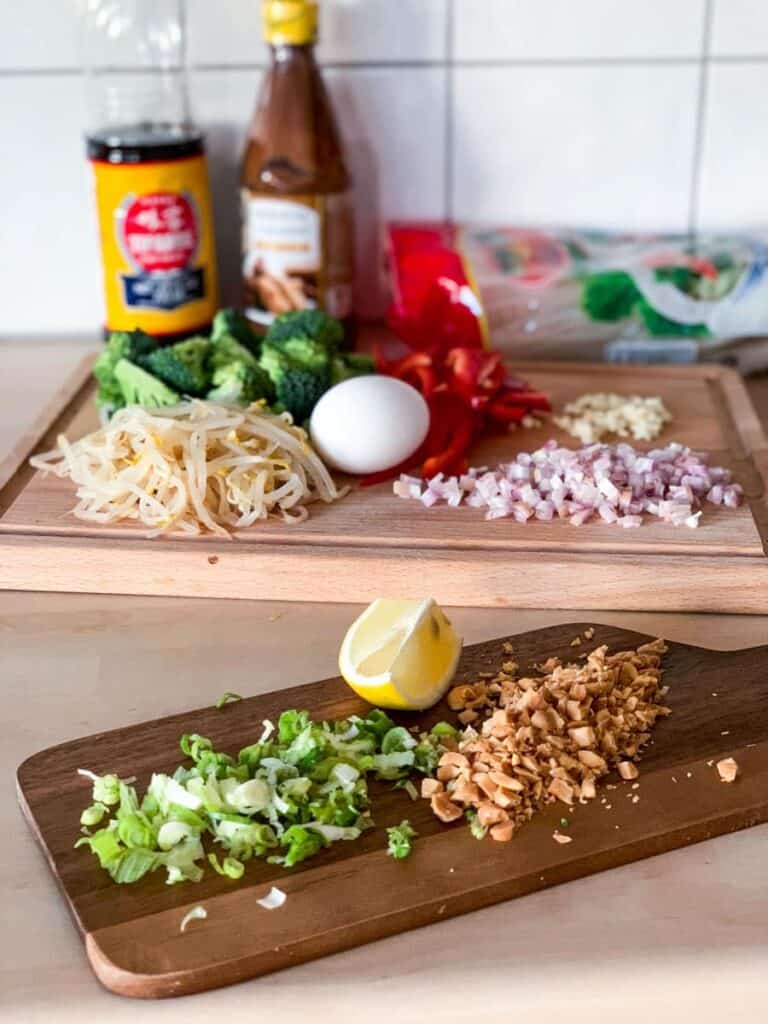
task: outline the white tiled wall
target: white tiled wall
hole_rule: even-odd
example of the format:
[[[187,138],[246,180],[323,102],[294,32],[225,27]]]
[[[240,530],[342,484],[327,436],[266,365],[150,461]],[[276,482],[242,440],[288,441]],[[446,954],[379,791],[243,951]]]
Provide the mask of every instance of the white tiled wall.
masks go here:
[[[386,217],[467,218],[677,230],[768,224],[768,4],[764,0],[433,0],[321,0],[323,42],[320,48],[358,186],[361,291],[364,311],[373,315],[383,308],[377,289],[378,225]],[[6,143],[0,166],[0,335],[93,332],[101,316],[99,272],[89,178],[81,143],[83,112],[75,0],[8,0],[0,6],[0,123]],[[227,299],[237,296],[237,175],[242,140],[267,54],[260,40],[259,0],[187,0],[192,92],[197,115],[208,133],[221,264]]]

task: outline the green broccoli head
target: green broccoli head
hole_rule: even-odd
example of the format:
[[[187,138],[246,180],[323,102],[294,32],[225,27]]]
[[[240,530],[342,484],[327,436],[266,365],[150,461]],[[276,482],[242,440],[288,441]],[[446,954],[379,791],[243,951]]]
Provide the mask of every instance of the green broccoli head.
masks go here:
[[[608,271],[590,275],[585,279],[581,300],[582,309],[592,321],[613,322],[630,317],[635,303],[642,297],[630,275],[622,271]]]
[[[209,384],[209,376],[207,364],[211,344],[207,338],[197,336],[173,345],[156,349],[147,355],[142,362],[143,367],[180,393],[193,396],[200,396],[204,394]]]
[[[355,353],[334,356],[332,360],[331,375],[331,385],[336,384],[353,377],[375,373],[375,362],[371,356]]]
[[[267,372],[259,366],[254,367],[241,362],[231,362],[215,370],[212,379],[212,388],[206,396],[210,401],[219,402],[228,405],[245,405],[263,399],[272,404],[275,398],[275,389],[272,381]]]
[[[328,351],[322,344],[308,337],[299,336],[286,339],[275,345],[266,340],[263,346],[261,358],[263,366],[265,358],[268,363],[274,356],[287,358],[294,367],[325,375],[330,380],[331,363]]]
[[[126,359],[121,359],[115,367],[114,375],[122,396],[123,404],[130,405],[134,404],[150,408],[176,405],[180,400],[180,395],[155,376]]]
[[[141,330],[137,330],[130,332],[112,332],[106,344],[95,363],[93,373],[99,387],[97,395],[97,405],[118,408],[125,404],[120,386],[115,378],[115,369],[118,362],[123,359],[138,363],[157,347],[155,341]]]
[[[217,338],[213,338],[210,348],[209,359],[209,367],[212,372],[230,363],[243,363],[254,368],[258,366],[258,362],[254,354],[247,348],[230,335],[221,335]]]
[[[213,320],[211,340],[217,342],[224,337],[230,337],[244,346],[255,355],[259,355],[260,345],[260,339],[256,334],[244,314],[239,310],[232,308],[218,310]]]
[[[286,410],[290,412],[295,422],[300,423],[307,419],[318,400],[329,387],[331,380],[330,362],[326,355],[322,358],[311,339],[291,339],[301,345],[292,347],[295,354],[303,353],[306,359],[302,362],[268,342],[263,345],[259,364],[269,375],[275,385],[277,401]]]
[[[298,368],[286,368],[275,381],[276,396],[278,404],[291,414],[295,423],[303,423],[309,416],[322,395],[328,388],[328,378],[306,370]]]
[[[329,353],[335,352],[344,342],[344,329],[342,324],[321,310],[315,309],[307,309],[288,312],[277,317],[269,327],[266,337],[268,341],[279,347],[283,342],[300,337],[309,338],[324,346]]]

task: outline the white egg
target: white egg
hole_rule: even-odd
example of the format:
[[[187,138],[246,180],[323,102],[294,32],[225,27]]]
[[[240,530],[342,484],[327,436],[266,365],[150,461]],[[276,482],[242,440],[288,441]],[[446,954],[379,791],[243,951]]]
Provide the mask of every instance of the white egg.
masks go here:
[[[324,461],[334,468],[353,475],[365,475],[389,469],[401,463],[416,451],[425,439],[429,428],[429,409],[422,395],[411,386],[393,377],[373,374],[349,379],[329,389],[320,399],[313,411],[310,421],[310,433],[313,444]]]

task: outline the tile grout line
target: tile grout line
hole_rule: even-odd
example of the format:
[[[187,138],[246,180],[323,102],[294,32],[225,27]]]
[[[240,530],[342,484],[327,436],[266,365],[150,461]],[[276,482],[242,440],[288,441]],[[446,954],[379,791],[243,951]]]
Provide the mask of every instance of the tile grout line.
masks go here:
[[[471,69],[532,67],[545,68],[683,66],[702,65],[702,56],[681,56],[674,57],[630,57],[486,59],[410,60],[333,61],[321,62],[321,66],[330,70],[395,70],[404,69],[467,68]],[[28,67],[0,68],[0,79],[34,77],[78,76],[83,73],[80,67],[66,66],[40,68]],[[189,67],[193,73],[213,73],[263,70],[268,66],[262,62],[202,63],[191,61]],[[760,65],[768,63],[768,53],[761,55],[708,56],[705,62],[709,65]],[[114,67],[114,71],[130,71],[143,70],[128,67]]]
[[[443,205],[446,221],[452,221],[454,210],[453,196],[454,180],[454,91],[455,87],[454,76],[454,0],[445,0],[446,6],[445,50],[445,81],[444,148],[443,184],[444,192],[444,201]]]
[[[706,119],[708,104],[708,93],[713,12],[713,0],[705,0],[703,29],[702,34],[702,48],[697,95],[697,103],[693,147],[693,154],[688,214],[688,231],[691,238],[696,238],[700,203],[703,152],[706,130]]]

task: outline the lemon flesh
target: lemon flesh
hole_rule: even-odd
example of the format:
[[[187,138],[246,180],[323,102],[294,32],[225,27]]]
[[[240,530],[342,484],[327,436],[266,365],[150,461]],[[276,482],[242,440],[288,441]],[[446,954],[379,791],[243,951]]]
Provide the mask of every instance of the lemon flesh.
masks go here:
[[[349,628],[342,644],[339,657],[339,665],[342,676],[351,688],[366,701],[379,707],[416,710],[433,706],[445,693],[454,675],[461,651],[462,641],[445,615],[433,599],[417,601],[376,599]]]

